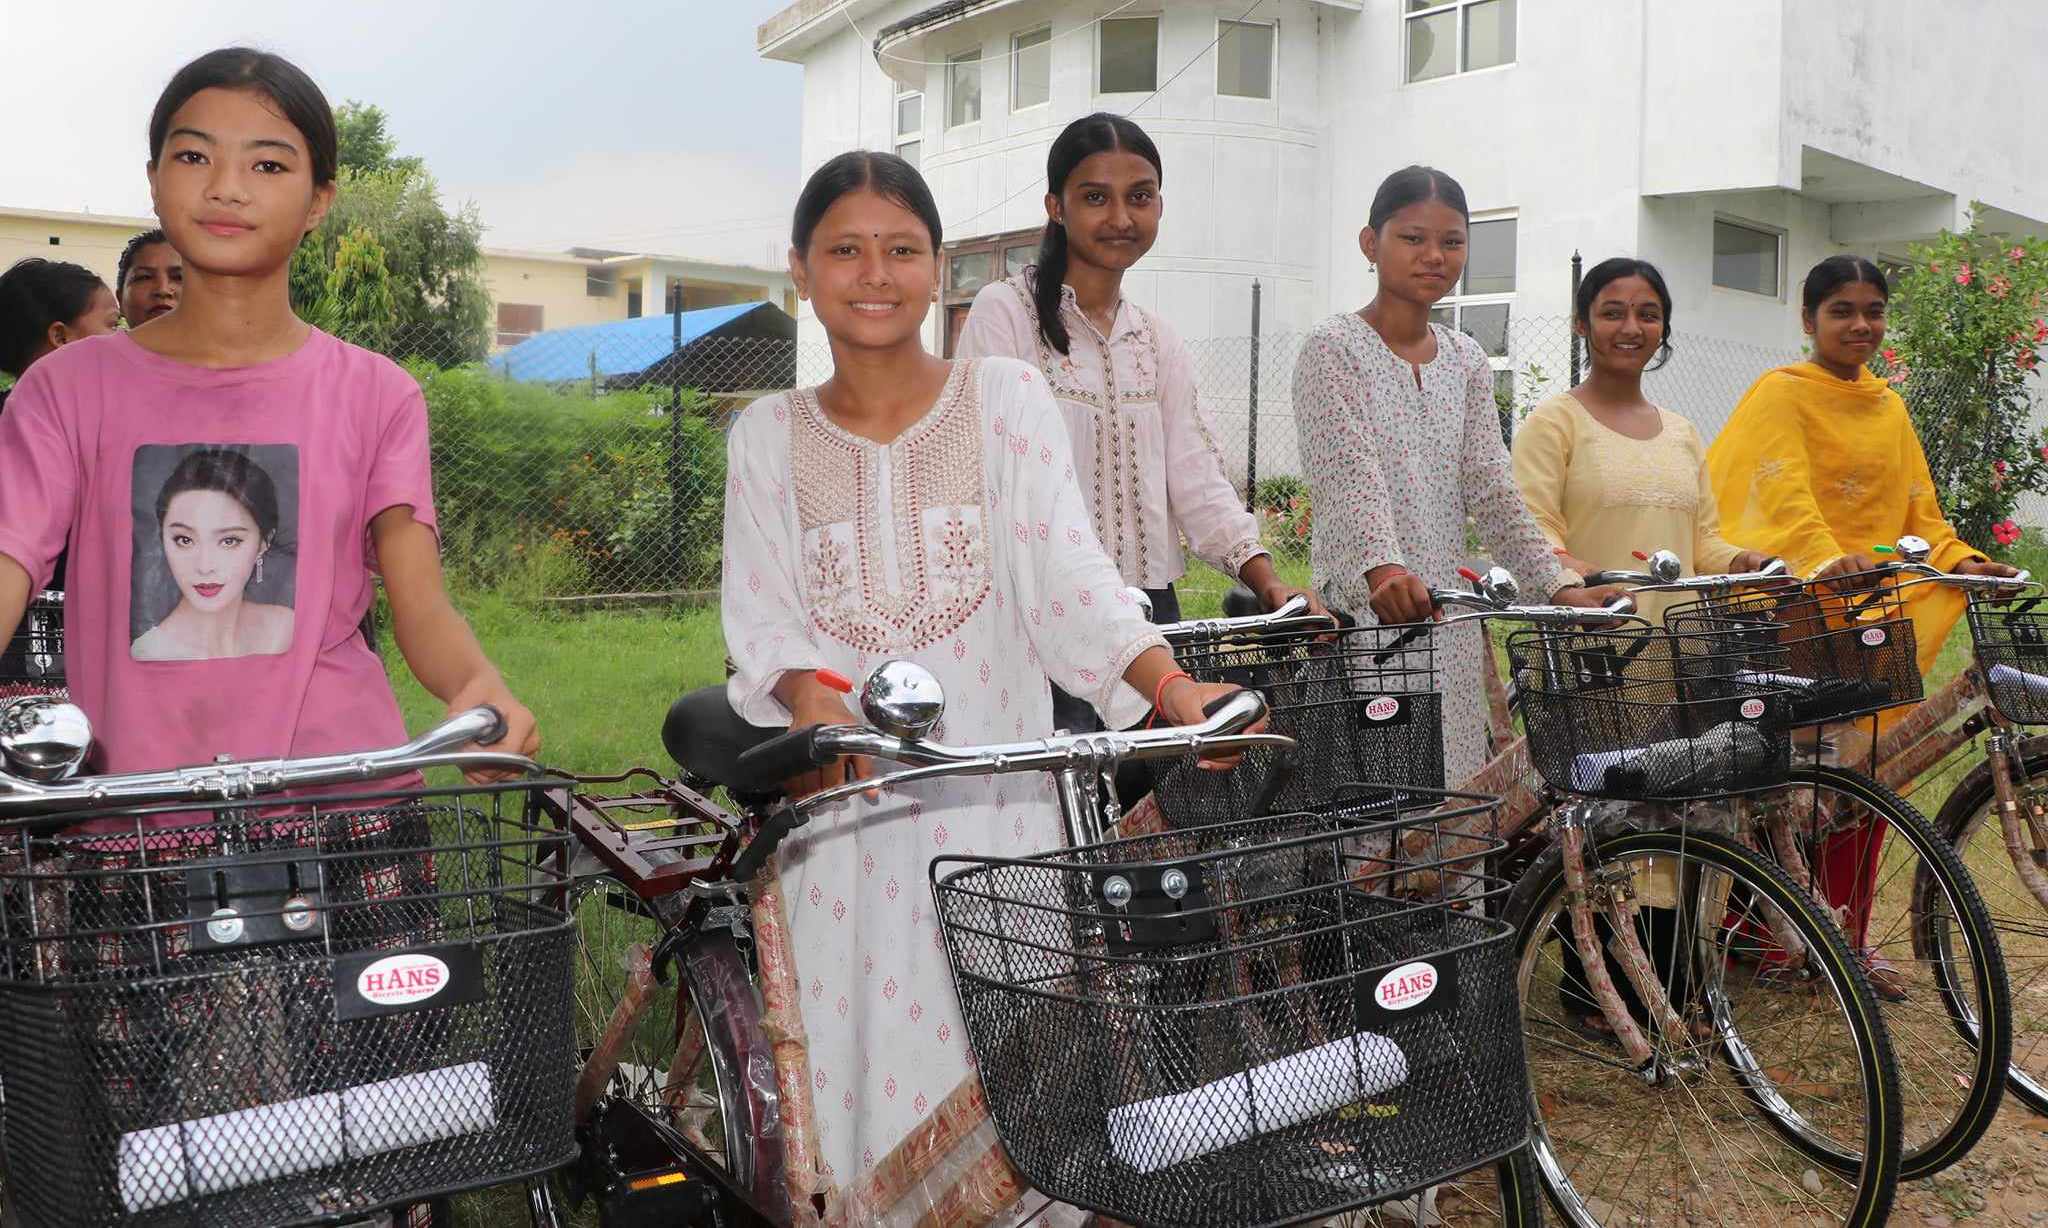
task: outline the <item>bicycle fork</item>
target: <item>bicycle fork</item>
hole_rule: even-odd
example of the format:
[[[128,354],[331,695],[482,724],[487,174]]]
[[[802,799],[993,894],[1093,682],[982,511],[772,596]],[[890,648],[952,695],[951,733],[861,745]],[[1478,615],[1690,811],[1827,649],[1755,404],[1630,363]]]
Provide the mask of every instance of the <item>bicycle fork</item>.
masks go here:
[[[1611,945],[1615,956],[1655,1026],[1669,1044],[1679,1048],[1691,1043],[1684,1023],[1672,1005],[1650,956],[1641,944],[1632,872],[1627,867],[1589,867],[1590,807],[1582,802],[1564,806],[1558,828],[1573,941],[1588,987],[1630,1061],[1647,1070],[1654,1070],[1655,1048],[1622,999],[1609,970],[1595,920],[1596,906],[1610,914]]]
[[[2002,721],[1996,721],[1988,740],[1987,749],[1994,787],[1995,805],[2006,849],[2018,875],[2043,908],[2048,908],[2048,875],[2044,875],[2043,866],[2048,860],[2048,831],[2038,801],[2029,790],[2024,798],[2015,765],[2018,758],[2017,743],[2009,727]]]

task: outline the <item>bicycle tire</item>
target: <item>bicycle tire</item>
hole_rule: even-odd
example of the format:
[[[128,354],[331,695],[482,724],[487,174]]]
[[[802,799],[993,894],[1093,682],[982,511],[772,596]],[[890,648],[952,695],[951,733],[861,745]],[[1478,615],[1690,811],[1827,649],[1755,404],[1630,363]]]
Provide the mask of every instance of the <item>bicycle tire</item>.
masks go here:
[[[1781,910],[1808,948],[1818,981],[1830,992],[1847,1032],[1861,1108],[1854,1153],[1843,1147],[1824,1160],[1806,1132],[1790,1129],[1781,1114],[1793,1111],[1777,1086],[1786,1080],[1758,1062],[1750,1043],[1731,1018],[1733,1007],[1725,985],[1700,995],[1716,1002],[1712,1050],[1703,1041],[1695,1069],[1668,1077],[1687,1094],[1684,1103],[1702,1105],[1703,1080],[1678,1083],[1725,1065],[1736,1076],[1719,1101],[1741,1115],[1745,1104],[1769,1126],[1761,1140],[1779,1139],[1848,1185],[1846,1210],[1827,1214],[1849,1228],[1878,1228],[1889,1215],[1902,1158],[1902,1118],[1893,1055],[1873,995],[1842,938],[1772,860],[1721,836],[1658,829],[1600,838],[1589,850],[1606,866],[1637,858],[1665,859],[1726,877],[1729,887],[1716,900],[1733,900],[1741,889]],[[1597,1228],[1604,1223],[1661,1222],[1678,1206],[1716,1217],[1731,1200],[1725,1187],[1703,1188],[1703,1170],[1723,1181],[1754,1157],[1752,1152],[1722,1150],[1713,1124],[1706,1131],[1713,1154],[1697,1155],[1698,1146],[1677,1138],[1678,1172],[1691,1174],[1692,1189],[1664,1190],[1641,1173],[1642,1157],[1629,1165],[1620,1191],[1581,1192],[1572,1180],[1574,1167],[1561,1160],[1544,1100],[1583,1093],[1570,1085],[1554,1094],[1537,1085],[1549,1044],[1532,997],[1534,963],[1562,913],[1567,892],[1561,849],[1554,846],[1541,855],[1509,895],[1505,915],[1516,928],[1515,948],[1529,1054],[1532,1148],[1551,1207],[1573,1228]],[[1632,1119],[1610,1100],[1600,1100],[1602,1141],[1620,1144],[1636,1137],[1653,1143],[1659,1121],[1678,1129],[1669,1108]],[[1625,1090],[1655,1086],[1616,1052],[1595,1062]],[[1812,1193],[1792,1177],[1792,1189],[1767,1195],[1773,1209]],[[1765,1006],[1798,998],[1764,988],[1766,975],[1758,971],[1753,981]],[[1757,1222],[1757,1208],[1735,1208],[1732,1223]],[[1725,917],[1726,903],[1703,904],[1698,915]],[[1717,939],[1739,932],[1718,919],[1710,923]],[[1625,1206],[1618,1199],[1640,1196],[1647,1205]],[[1787,1028],[1781,1035],[1804,1038],[1811,1032]],[[1731,961],[1722,959],[1716,974],[1725,978]],[[1759,1167],[1786,1176],[1766,1158]],[[1681,883],[1688,872],[1681,868],[1670,872]],[[1759,1076],[1776,1080],[1760,1089]],[[1806,1173],[1826,1184],[1818,1170]]]
[[[2003,1096],[2012,1043],[2012,996],[1999,937],[1991,914],[1963,860],[1910,803],[1865,774],[1845,767],[1805,764],[1794,767],[1785,789],[1827,791],[1850,798],[1880,818],[1917,856],[1909,892],[1880,893],[1869,928],[1874,933],[1894,932],[1909,940],[1914,960],[1928,969],[1941,1009],[1937,1019],[1922,1019],[1921,1003],[1910,991],[1905,1002],[1878,1000],[1897,1054],[1926,1053],[1937,1067],[1916,1080],[1901,1074],[1908,1137],[1899,1179],[1920,1180],[1959,1162],[1991,1126]],[[1940,1034],[1953,1032],[1970,1051],[1967,1059],[1946,1062]],[[1953,948],[1958,930],[1966,948],[1959,959]],[[1968,1085],[1954,1089],[1967,1064]],[[1747,798],[1753,804],[1776,790]],[[1897,917],[1898,904],[1905,904],[1905,917]],[[1880,909],[1892,922],[1881,925]]]
[[[662,926],[628,886],[607,874],[577,883],[579,1043],[586,1076],[594,1069],[608,1096],[626,1098],[673,1123],[678,1106],[667,1076],[687,1037],[676,1026],[687,1001],[713,1077],[708,1088],[692,1069],[689,1088],[718,1129],[707,1159],[719,1164],[730,1183],[771,1207],[786,1199],[778,1103],[761,1088],[759,1064],[770,1052],[761,1025],[762,1003],[743,952],[729,932],[709,931],[698,934],[676,962],[680,973],[674,986],[657,985],[643,998],[636,1018],[623,1018],[627,971],[623,953],[635,942],[651,946],[662,937]],[[609,1057],[593,1052],[593,1041],[616,1023],[626,1039]],[[775,1087],[771,1058],[766,1086]]]
[[[1979,760],[1950,793],[1933,821],[1934,829],[1967,866],[1972,860],[1971,845],[1982,838],[1990,840],[1977,885],[1993,899],[1987,901],[1999,930],[2023,940],[2005,943],[2004,952],[2009,981],[2017,981],[2006,1087],[2035,1113],[2048,1117],[2048,1003],[2021,1008],[2020,1003],[2048,997],[2048,945],[2041,941],[2044,919],[2041,906],[2016,878],[1994,816],[1995,793],[1989,760]],[[2020,739],[2017,746],[2025,787],[2048,788],[2048,739]]]

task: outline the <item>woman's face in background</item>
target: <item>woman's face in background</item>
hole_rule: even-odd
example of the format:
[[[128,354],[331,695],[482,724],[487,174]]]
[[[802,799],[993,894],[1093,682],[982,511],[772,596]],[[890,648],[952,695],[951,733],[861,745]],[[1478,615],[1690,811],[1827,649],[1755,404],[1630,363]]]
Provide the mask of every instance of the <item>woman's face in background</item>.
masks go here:
[[[266,550],[255,516],[238,500],[222,491],[194,490],[177,493],[167,504],[162,529],[162,542],[169,570],[185,601],[201,612],[216,613],[239,602],[259,559]]]

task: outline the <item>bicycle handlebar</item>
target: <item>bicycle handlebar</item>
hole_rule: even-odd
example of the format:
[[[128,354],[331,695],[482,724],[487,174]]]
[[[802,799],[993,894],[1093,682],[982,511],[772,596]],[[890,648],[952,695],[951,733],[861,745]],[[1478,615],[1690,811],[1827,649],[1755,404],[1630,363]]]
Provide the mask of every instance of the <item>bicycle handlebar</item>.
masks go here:
[[[1635,602],[1629,594],[1619,595],[1600,607],[1584,607],[1556,604],[1496,604],[1479,593],[1431,588],[1432,605],[1439,609],[1449,606],[1471,607],[1464,612],[1452,614],[1434,621],[1412,624],[1372,658],[1375,665],[1383,664],[1412,643],[1437,629],[1466,622],[1480,622],[1497,619],[1542,624],[1582,624],[1620,620],[1647,624],[1647,620],[1635,613]]]
[[[407,743],[394,748],[299,758],[216,763],[204,766],[38,782],[0,771],[0,817],[34,817],[96,807],[158,803],[228,801],[300,788],[359,782],[435,767],[505,770],[521,774],[539,772],[538,764],[521,755],[492,752],[460,752],[456,748],[503,738],[505,719],[494,707],[479,707],[460,713]]]
[[[857,794],[927,779],[1079,769],[1092,772],[1126,759],[1160,759],[1213,750],[1230,751],[1255,747],[1292,748],[1294,740],[1283,735],[1240,732],[1265,717],[1268,705],[1256,691],[1238,691],[1210,703],[1204,722],[1192,726],[1055,735],[1033,741],[965,747],[898,737],[859,725],[817,726],[785,734],[744,752],[740,759],[750,772],[794,764],[797,772],[854,754],[916,765],[871,779],[844,783],[775,808],[734,862],[727,881],[696,881],[689,889],[703,895],[723,895],[750,881],[790,833],[806,823],[812,810]]]
[[[1220,638],[1231,632],[1262,630],[1334,630],[1337,624],[1334,618],[1326,614],[1309,613],[1309,603],[1306,597],[1297,594],[1272,611],[1254,615],[1186,620],[1158,625],[1156,629],[1172,644],[1195,640]]]
[[[1628,585],[1633,593],[1686,592],[1709,592],[1784,581],[1794,578],[1784,560],[1774,558],[1762,569],[1756,572],[1711,574],[1663,580],[1648,572],[1616,569],[1592,572],[1584,578],[1586,586]]]

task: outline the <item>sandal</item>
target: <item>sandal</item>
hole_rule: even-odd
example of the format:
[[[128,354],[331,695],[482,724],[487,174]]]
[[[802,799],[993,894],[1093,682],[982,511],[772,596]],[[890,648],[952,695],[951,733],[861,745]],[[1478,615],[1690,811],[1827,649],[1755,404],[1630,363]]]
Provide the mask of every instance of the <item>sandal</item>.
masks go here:
[[[1860,953],[1860,960],[1868,982],[1874,994],[1883,1001],[1897,1003],[1909,1000],[1908,983],[1904,974],[1887,959],[1871,951],[1867,950]]]

